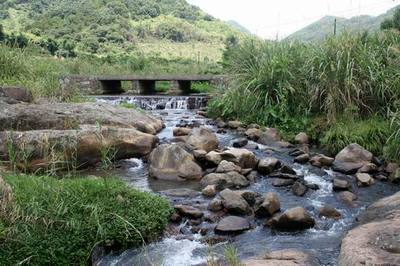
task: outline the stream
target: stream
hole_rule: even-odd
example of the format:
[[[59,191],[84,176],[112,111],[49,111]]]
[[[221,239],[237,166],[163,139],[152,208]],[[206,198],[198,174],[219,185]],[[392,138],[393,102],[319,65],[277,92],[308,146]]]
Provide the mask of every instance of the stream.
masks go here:
[[[200,225],[191,224],[183,220],[182,224],[170,226],[162,239],[157,242],[149,244],[143,248],[127,250],[121,254],[111,254],[103,258],[98,264],[99,266],[114,265],[138,265],[142,266],[152,265],[175,266],[206,265],[207,259],[214,254],[217,258],[222,256],[227,245],[233,245],[237,250],[239,258],[244,259],[260,255],[267,251],[291,248],[309,251],[315,255],[322,265],[336,265],[339,254],[341,241],[345,233],[356,225],[356,217],[370,204],[383,197],[391,195],[399,190],[398,186],[379,181],[371,187],[359,188],[353,182],[353,191],[358,197],[355,206],[349,206],[339,199],[336,193],[332,191],[332,178],[343,174],[314,167],[309,164],[303,165],[293,163],[293,157],[287,155],[291,149],[276,149],[272,154],[264,149],[263,145],[258,144],[245,147],[255,153],[258,158],[272,156],[290,166],[308,182],[319,186],[319,190],[309,190],[304,197],[297,197],[291,191],[290,187],[272,187],[272,179],[259,175],[255,183],[245,189],[264,194],[268,192],[276,192],[281,202],[281,209],[286,210],[293,207],[302,206],[316,219],[316,226],[312,229],[295,232],[280,232],[264,226],[265,219],[252,219],[252,229],[241,234],[233,236],[216,236],[213,230],[216,224],[212,222],[213,214],[206,209],[210,199],[202,196],[200,182],[183,182],[161,181],[148,178],[148,164],[142,160],[134,158],[118,162],[117,167],[107,173],[118,176],[130,185],[141,190],[160,194],[167,198],[172,204],[183,204],[202,207],[205,211],[205,216],[212,218],[203,220]],[[122,102],[133,103],[163,119],[166,128],[158,134],[161,143],[170,143],[174,141],[172,130],[178,124],[204,125],[217,132],[216,128],[209,119],[197,115],[196,110],[204,106],[206,102],[204,96],[182,97],[152,97],[115,96],[111,97],[98,97],[98,101],[118,104]],[[240,132],[233,130],[228,130],[223,134],[217,134],[221,149],[231,147],[233,140],[245,136]],[[340,211],[343,218],[339,220],[326,219],[318,217],[318,209],[327,204]],[[198,226],[207,229],[206,235],[196,232]],[[217,244],[212,246],[206,243],[214,240]]]

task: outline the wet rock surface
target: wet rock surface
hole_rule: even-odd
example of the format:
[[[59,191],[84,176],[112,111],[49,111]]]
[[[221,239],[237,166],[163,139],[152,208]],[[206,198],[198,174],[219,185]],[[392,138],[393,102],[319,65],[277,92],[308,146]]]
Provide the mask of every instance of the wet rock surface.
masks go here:
[[[400,225],[400,193],[397,193],[390,197],[382,199],[368,207],[366,211],[361,215],[360,220],[361,225],[347,233],[342,242],[341,251],[339,259],[339,265],[400,265],[400,239],[399,235]]]
[[[312,254],[301,250],[289,249],[280,250],[269,252],[262,256],[257,257],[246,260],[242,263],[246,266],[306,266],[316,266],[320,265],[318,259]]]
[[[385,195],[389,195],[398,189],[389,183],[375,178],[378,174],[390,176],[381,170],[369,174],[376,180],[373,186],[358,186],[357,176],[337,173],[330,168],[334,159],[326,156],[311,146],[300,144],[290,148],[283,144],[278,132],[272,129],[263,130],[256,127],[249,127],[245,130],[230,129],[225,121],[215,122],[197,118],[197,122],[214,132],[218,139],[218,147],[209,152],[197,149],[184,149],[193,156],[194,160],[203,170],[202,178],[197,181],[177,182],[147,179],[147,166],[138,170],[144,177],[140,179],[136,177],[138,172],[124,173],[126,179],[134,185],[162,193],[169,188],[184,187],[200,192],[190,197],[167,196],[174,206],[179,205],[190,206],[203,213],[203,217],[195,218],[178,212],[179,228],[175,234],[166,238],[149,249],[150,254],[161,253],[164,257],[173,258],[188,248],[187,265],[197,265],[205,262],[208,246],[202,243],[216,244],[213,248],[222,255],[226,240],[237,248],[239,257],[246,263],[250,257],[256,258],[257,265],[272,265],[277,262],[283,265],[325,265],[337,265],[342,235],[354,226],[357,217],[366,206]],[[177,118],[184,115],[176,113],[164,117],[167,128],[158,135],[162,143],[170,143]],[[233,142],[247,136],[248,144],[241,148],[233,148]],[[294,162],[295,157],[308,154],[311,160],[302,164]],[[277,250],[277,254],[266,260],[260,255],[266,250]],[[140,255],[136,255],[113,257],[118,262],[130,262],[131,258]],[[259,168],[265,158],[275,158],[278,162]],[[335,179],[347,181],[339,190],[333,190]],[[190,113],[184,112],[185,116],[184,123],[190,124],[194,118]],[[302,260],[302,254],[310,255],[315,260]],[[260,143],[257,133],[264,136],[264,144]],[[298,256],[285,250],[293,250],[300,253]],[[224,132],[217,133],[219,125],[224,128]],[[356,172],[373,161],[369,161],[359,168]],[[251,138],[249,133],[256,133]],[[165,240],[169,246],[163,245]]]
[[[236,216],[230,216],[223,218],[217,225],[215,230],[217,231],[215,232],[226,233],[239,233],[250,229],[250,224],[246,218],[244,218]]]
[[[150,155],[149,160],[150,164],[149,173],[150,177],[163,180],[173,180],[177,181],[188,180],[200,180],[202,176],[202,170],[200,166],[194,161],[194,156],[185,150],[181,145],[175,144],[164,144],[157,147]]]
[[[49,129],[50,130],[58,130],[79,129],[79,125],[94,125],[99,124],[102,126],[110,126],[120,128],[133,128],[145,133],[154,134],[162,130],[163,126],[162,121],[146,113],[133,109],[117,107],[109,104],[99,103],[50,103],[46,104],[0,104],[0,131],[9,130],[20,131]]]
[[[333,169],[337,171],[342,172],[346,174],[352,174],[364,166],[370,163],[373,159],[372,153],[366,150],[359,145],[354,143],[349,145],[337,154],[333,163]]]

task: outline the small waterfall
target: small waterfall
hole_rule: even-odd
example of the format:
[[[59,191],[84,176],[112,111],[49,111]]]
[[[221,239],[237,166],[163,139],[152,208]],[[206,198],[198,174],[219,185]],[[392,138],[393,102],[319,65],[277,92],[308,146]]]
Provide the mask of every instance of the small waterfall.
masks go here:
[[[138,107],[145,110],[165,110],[163,109],[172,110],[192,110],[199,109],[206,106],[209,97],[204,95],[194,96],[160,96],[154,95],[156,96],[96,96],[96,101],[109,103],[117,105],[122,103],[126,103],[133,104]]]

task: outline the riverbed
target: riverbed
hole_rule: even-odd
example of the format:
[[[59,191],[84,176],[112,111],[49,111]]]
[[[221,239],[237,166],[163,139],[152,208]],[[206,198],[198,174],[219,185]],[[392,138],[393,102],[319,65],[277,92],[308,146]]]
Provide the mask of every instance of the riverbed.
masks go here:
[[[290,149],[281,148],[272,150],[267,147],[249,141],[249,145],[245,147],[255,153],[258,158],[272,156],[291,167],[309,183],[317,185],[320,189],[314,190],[309,189],[306,195],[302,197],[295,196],[289,187],[272,187],[272,180],[266,176],[259,175],[254,183],[244,189],[257,192],[263,195],[268,192],[275,192],[278,196],[283,210],[299,206],[304,207],[313,217],[316,221],[316,227],[307,230],[290,232],[280,232],[265,226],[265,219],[258,219],[250,218],[253,229],[237,235],[220,237],[214,233],[215,222],[211,219],[205,219],[199,224],[191,224],[185,219],[179,224],[171,225],[162,239],[154,243],[147,243],[143,248],[128,250],[118,254],[111,254],[103,258],[98,265],[150,265],[181,266],[200,265],[206,263],[211,256],[221,257],[227,245],[234,246],[241,260],[260,255],[267,251],[291,248],[303,250],[310,252],[316,256],[321,265],[337,265],[341,241],[345,233],[356,225],[356,218],[368,205],[379,199],[397,192],[400,187],[385,182],[377,181],[372,187],[358,188],[353,178],[349,178],[352,182],[353,191],[358,197],[354,205],[350,206],[341,200],[336,193],[332,191],[332,178],[343,175],[328,169],[322,169],[314,167],[309,164],[301,165],[293,162],[293,157],[289,156]],[[148,177],[148,164],[143,160],[133,158],[118,162],[115,169],[108,171],[107,175],[117,176],[133,187],[146,191],[157,193],[165,197],[173,204],[182,204],[195,206],[204,211],[206,217],[213,218],[213,213],[207,210],[210,199],[202,196],[200,182],[178,182],[154,180]],[[217,127],[208,119],[197,114],[197,110],[188,110],[187,105],[181,102],[168,105],[160,110],[150,110],[154,115],[162,118],[166,126],[158,135],[161,143],[170,143],[176,141],[172,133],[177,124],[186,125],[205,126],[217,132]],[[225,133],[217,133],[220,149],[231,148],[233,140],[244,136],[243,132],[227,129]],[[342,213],[342,219],[336,220],[319,217],[319,208],[328,204]],[[209,245],[210,240],[219,239],[215,245]],[[204,227],[203,234],[195,231]],[[102,175],[100,171],[91,174]]]

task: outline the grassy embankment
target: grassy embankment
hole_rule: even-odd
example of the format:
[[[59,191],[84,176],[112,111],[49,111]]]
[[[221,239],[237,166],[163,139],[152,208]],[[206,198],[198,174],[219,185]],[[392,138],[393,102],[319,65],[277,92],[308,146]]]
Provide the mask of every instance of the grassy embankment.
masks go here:
[[[399,120],[400,88],[400,34],[394,30],[373,35],[344,36],[327,39],[323,44],[307,44],[295,42],[275,42],[250,40],[231,48],[225,55],[226,70],[232,75],[232,88],[220,97],[215,98],[209,107],[209,114],[215,117],[221,116],[230,119],[239,119],[247,123],[258,123],[262,125],[278,127],[288,139],[292,139],[294,135],[302,131],[309,133],[315,142],[319,142],[333,154],[352,142],[356,142],[388,160],[400,160],[400,124]]]
[[[58,179],[54,177],[17,175],[6,174],[5,180],[12,188],[12,199],[2,190],[1,196],[0,231],[0,262],[5,265],[27,264],[34,265],[86,265],[93,248],[98,245],[120,249],[140,246],[157,238],[162,232],[169,219],[171,207],[165,200],[157,196],[131,189],[121,181],[111,179],[89,179],[75,178]],[[25,49],[12,48],[0,43],[0,85],[12,85],[23,86],[30,89],[36,97],[53,97],[61,99],[58,79],[61,74],[128,74],[134,72],[153,72],[194,71],[202,71],[202,65],[187,61],[169,61],[151,58],[128,57],[122,58],[113,57],[103,58],[89,56],[60,60],[45,54],[36,47],[30,46]]]
[[[2,182],[0,225],[0,260],[3,265],[18,265],[22,264],[37,265],[87,265],[92,249],[97,245],[124,249],[143,245],[148,241],[154,240],[160,235],[167,223],[171,210],[169,204],[160,197],[130,188],[121,181],[110,179],[66,179],[60,180],[50,177],[44,177],[20,175],[7,175],[4,180],[11,186],[12,198]]]

